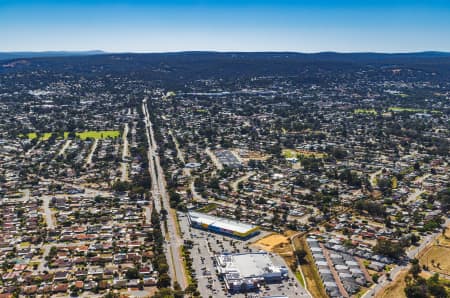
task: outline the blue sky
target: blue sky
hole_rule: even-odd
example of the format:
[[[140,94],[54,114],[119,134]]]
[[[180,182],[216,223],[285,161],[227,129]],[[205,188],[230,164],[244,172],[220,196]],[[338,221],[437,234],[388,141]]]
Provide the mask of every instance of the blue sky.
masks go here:
[[[308,52],[329,51],[352,52],[370,51],[383,52],[401,52],[431,50],[450,51],[450,1],[436,0],[421,1],[381,0],[337,0],[333,1],[319,0],[270,0],[200,1],[188,0],[168,1],[132,0],[128,1],[84,0],[75,1],[53,0],[0,0],[0,51],[88,50],[97,49],[115,52],[149,52],[199,50],[238,51],[287,51]]]

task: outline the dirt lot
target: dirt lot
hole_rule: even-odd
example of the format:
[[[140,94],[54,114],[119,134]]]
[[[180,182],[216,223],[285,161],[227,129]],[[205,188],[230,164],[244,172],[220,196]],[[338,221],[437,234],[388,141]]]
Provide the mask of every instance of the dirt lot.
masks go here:
[[[263,250],[277,254],[284,258],[288,265],[288,266],[292,267],[295,263],[295,259],[293,253],[292,247],[289,240],[285,235],[273,233],[267,236],[256,241],[253,245]]]
[[[436,242],[431,246],[426,248],[422,254],[419,260],[421,265],[427,265],[430,271],[448,275],[450,275],[450,226],[447,226],[445,233],[442,235],[440,235]]]
[[[321,158],[325,158],[326,156],[326,154],[324,153],[312,151],[304,150],[284,149],[282,153],[285,158],[294,158],[305,157],[310,158],[308,157]]]
[[[255,151],[246,151],[242,152],[241,150],[235,149],[230,150],[237,156],[238,156],[240,160],[246,163],[250,160],[257,160],[264,161],[271,157],[271,155]]]
[[[376,298],[389,298],[393,297],[398,298],[406,298],[405,294],[404,289],[406,286],[405,278],[408,273],[408,270],[403,270],[397,277],[388,287],[379,292],[376,296]]]
[[[441,273],[448,275],[450,275],[450,247],[447,247],[438,245],[434,245],[425,252],[420,259],[420,264],[428,266],[430,271]]]
[[[279,234],[272,234],[268,236],[261,239],[254,243],[262,249],[271,252],[275,252],[275,250],[277,250],[292,251],[291,247],[290,247],[288,238],[283,235]]]

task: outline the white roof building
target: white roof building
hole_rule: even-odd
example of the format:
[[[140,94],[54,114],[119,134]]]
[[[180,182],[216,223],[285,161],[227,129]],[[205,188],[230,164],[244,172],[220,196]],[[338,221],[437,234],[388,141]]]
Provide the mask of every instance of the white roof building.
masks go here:
[[[203,228],[211,231],[216,232],[227,234],[239,237],[247,237],[259,231],[258,227],[250,224],[242,223],[241,222],[218,217],[205,214],[199,212],[195,212],[191,211],[188,214],[189,221],[191,225]]]
[[[237,291],[243,287],[251,288],[264,281],[273,281],[280,280],[285,277],[288,272],[287,268],[284,266],[275,266],[272,261],[268,253],[264,252],[260,252],[258,253],[226,254],[216,256],[217,262],[217,269],[220,275],[223,275],[225,283],[230,290]]]

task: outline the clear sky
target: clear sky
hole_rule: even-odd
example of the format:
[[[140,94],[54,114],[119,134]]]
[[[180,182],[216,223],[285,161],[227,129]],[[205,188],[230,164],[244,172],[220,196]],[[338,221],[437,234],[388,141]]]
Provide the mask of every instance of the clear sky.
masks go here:
[[[450,0],[337,0],[333,1],[319,0],[232,0],[228,1],[162,0],[131,0],[127,1],[101,0],[0,0],[0,51],[90,50],[97,49],[115,52],[131,51],[136,52],[149,52],[199,50],[238,51],[293,51],[302,52],[335,51],[347,52],[358,51],[396,52],[431,50],[450,51]]]

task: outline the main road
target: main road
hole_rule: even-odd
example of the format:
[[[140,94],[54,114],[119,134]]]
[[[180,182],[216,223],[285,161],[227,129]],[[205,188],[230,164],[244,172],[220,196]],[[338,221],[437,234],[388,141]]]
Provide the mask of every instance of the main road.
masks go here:
[[[148,152],[149,170],[152,181],[151,191],[156,210],[159,212],[164,208],[168,211],[167,220],[167,232],[163,225],[162,230],[163,235],[166,240],[166,256],[169,267],[169,274],[171,277],[172,281],[177,281],[181,288],[184,289],[187,287],[183,264],[183,260],[180,253],[180,247],[183,243],[183,242],[177,230],[176,213],[171,211],[169,197],[167,193],[164,173],[160,164],[160,160],[157,151],[157,147],[150,117],[148,112],[147,99],[144,99],[142,105],[143,114],[144,114],[145,129],[148,142]]]

